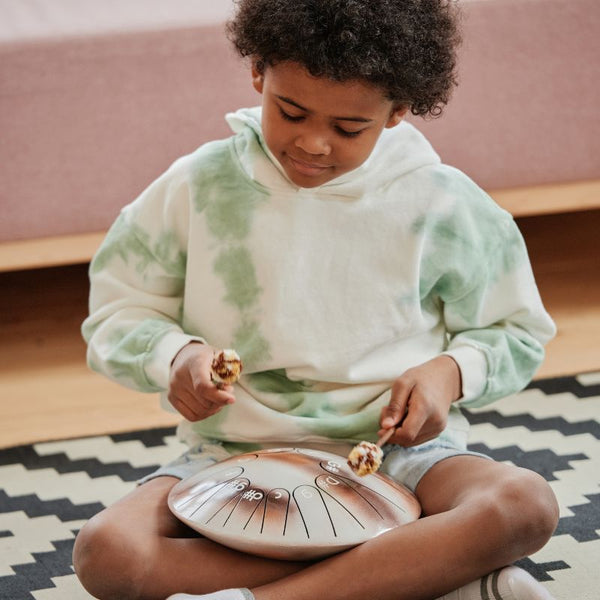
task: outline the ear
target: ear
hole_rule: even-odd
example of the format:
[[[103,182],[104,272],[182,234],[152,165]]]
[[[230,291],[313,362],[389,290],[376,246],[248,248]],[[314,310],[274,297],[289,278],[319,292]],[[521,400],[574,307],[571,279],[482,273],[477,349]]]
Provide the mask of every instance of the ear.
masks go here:
[[[408,110],[408,106],[396,106],[392,111],[388,120],[385,126],[386,128],[390,128],[394,127],[400,123],[404,118]]]
[[[264,83],[264,73],[260,71],[255,61],[253,61],[251,70],[252,76],[252,82],[253,86],[258,93],[262,95]]]

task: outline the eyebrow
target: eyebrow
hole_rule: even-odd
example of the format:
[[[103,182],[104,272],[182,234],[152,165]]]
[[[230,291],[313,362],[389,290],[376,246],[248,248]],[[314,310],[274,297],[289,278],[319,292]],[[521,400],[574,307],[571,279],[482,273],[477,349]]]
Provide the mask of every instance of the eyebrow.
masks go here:
[[[334,120],[345,121],[357,122],[362,123],[370,123],[374,121],[368,118],[360,117],[341,117],[333,117]],[[289,98],[282,96],[276,95],[276,97],[282,101],[295,107],[306,112],[311,112],[310,110],[304,107],[293,100]]]

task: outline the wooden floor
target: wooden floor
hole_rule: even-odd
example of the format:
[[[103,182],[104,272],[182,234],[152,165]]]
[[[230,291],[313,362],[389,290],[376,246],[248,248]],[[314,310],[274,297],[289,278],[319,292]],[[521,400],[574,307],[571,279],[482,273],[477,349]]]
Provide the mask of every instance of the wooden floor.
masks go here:
[[[175,424],[178,418],[159,409],[157,397],[127,390],[89,371],[85,364],[85,347],[78,330],[86,314],[87,300],[87,265],[0,273],[0,427],[0,446]],[[547,347],[547,359],[536,377],[545,377],[600,370],[600,210],[568,214],[523,218],[518,221],[527,241],[539,286],[546,305],[558,325],[558,335]]]

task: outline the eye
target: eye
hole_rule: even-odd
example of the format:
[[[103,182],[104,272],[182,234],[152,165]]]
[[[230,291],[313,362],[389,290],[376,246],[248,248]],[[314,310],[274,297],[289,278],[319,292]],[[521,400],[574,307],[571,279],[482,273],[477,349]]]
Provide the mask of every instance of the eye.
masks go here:
[[[348,131],[338,126],[335,127],[335,128],[338,134],[343,135],[341,136],[351,138],[359,136],[364,130],[352,131]]]
[[[281,107],[278,107],[281,115],[285,120],[292,122],[299,122],[303,120],[305,116],[301,115],[297,116],[291,115],[283,110]]]

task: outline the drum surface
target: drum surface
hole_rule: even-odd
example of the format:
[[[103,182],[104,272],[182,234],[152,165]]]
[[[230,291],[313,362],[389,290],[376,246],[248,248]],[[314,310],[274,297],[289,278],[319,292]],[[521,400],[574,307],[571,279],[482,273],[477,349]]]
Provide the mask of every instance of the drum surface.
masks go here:
[[[298,560],[322,557],[345,550],[419,517],[421,509],[416,498],[407,488],[378,473],[358,478],[346,464],[344,457],[319,451],[290,448],[278,448],[239,455],[216,464],[176,484],[169,494],[168,505],[176,517],[206,537],[229,547],[256,555],[280,559]]]

